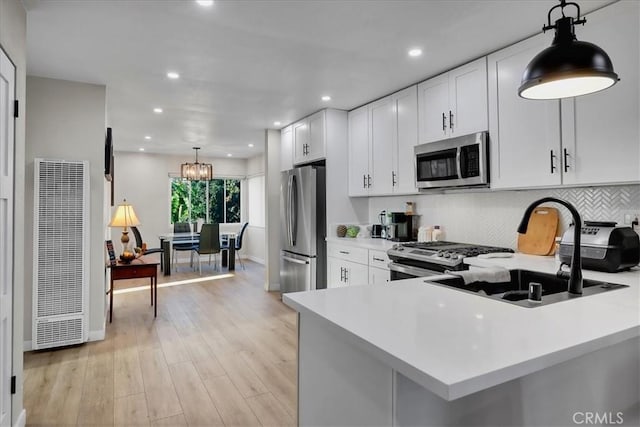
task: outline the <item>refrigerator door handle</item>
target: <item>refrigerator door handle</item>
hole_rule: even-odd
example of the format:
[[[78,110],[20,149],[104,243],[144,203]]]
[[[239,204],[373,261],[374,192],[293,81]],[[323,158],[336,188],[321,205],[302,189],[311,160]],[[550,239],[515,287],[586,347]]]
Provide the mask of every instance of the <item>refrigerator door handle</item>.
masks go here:
[[[292,247],[296,245],[297,232],[298,218],[298,187],[297,182],[296,175],[292,175],[291,188],[292,188],[291,195],[291,243]]]
[[[289,262],[297,264],[306,265],[310,264],[308,260],[301,260],[293,258],[287,256],[283,256],[282,259]]]
[[[292,189],[292,181],[293,177],[291,174],[288,178],[287,187],[287,196],[286,203],[285,216],[287,239],[288,243],[291,247],[292,245],[291,219],[292,199],[292,195],[291,197]]]

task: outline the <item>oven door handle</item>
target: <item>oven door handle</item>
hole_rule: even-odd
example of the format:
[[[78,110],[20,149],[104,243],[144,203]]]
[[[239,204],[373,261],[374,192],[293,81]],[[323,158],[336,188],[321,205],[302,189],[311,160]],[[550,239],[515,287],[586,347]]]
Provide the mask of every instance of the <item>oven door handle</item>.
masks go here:
[[[392,262],[388,264],[389,270],[410,275],[417,277],[424,277],[436,275],[441,275],[445,273],[432,270],[415,267],[400,264]]]

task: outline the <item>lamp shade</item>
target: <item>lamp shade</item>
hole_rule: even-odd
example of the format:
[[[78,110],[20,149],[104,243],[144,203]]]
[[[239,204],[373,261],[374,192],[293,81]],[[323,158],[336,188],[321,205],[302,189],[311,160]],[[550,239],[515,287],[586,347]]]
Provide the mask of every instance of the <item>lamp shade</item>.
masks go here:
[[[140,222],[131,204],[127,204],[126,199],[122,202],[124,203],[119,204],[109,224],[110,227],[125,227],[136,226],[140,224]]]

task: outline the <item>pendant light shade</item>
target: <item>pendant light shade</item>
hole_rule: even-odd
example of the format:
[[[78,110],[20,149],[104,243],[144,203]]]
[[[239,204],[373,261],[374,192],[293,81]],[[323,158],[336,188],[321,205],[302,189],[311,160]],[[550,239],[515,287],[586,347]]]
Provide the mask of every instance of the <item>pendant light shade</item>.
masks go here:
[[[580,17],[579,5],[561,0],[559,4],[550,10],[548,16],[548,24],[542,30],[555,29],[555,35],[552,45],[541,52],[533,58],[524,71],[518,92],[521,97],[529,99],[557,99],[577,96],[600,91],[612,86],[619,80],[617,75],[614,71],[612,61],[604,50],[592,43],[576,40],[575,31],[575,24],[584,24],[587,20]],[[564,7],[570,5],[575,6],[579,12],[577,18],[564,16]],[[556,20],[554,25],[550,24],[551,12],[557,8],[562,8],[562,18]]]
[[[198,151],[201,147],[193,147],[194,150],[196,150],[196,158],[194,163],[183,163],[181,166],[181,178],[191,181],[207,180],[205,181],[212,180],[213,174],[213,169],[212,164],[198,162]]]

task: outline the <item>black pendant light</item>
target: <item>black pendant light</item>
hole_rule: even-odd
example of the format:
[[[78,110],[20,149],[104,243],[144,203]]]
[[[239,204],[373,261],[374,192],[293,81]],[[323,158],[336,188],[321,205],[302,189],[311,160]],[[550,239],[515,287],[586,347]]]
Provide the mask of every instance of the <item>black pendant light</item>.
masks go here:
[[[560,0],[560,4],[553,7],[548,11],[548,22],[543,28],[543,32],[555,28],[555,36],[551,46],[547,48],[534,57],[524,71],[518,93],[521,97],[529,99],[557,99],[577,96],[600,91],[612,86],[619,80],[618,75],[614,72],[611,60],[604,50],[592,43],[577,40],[575,34],[575,25],[584,24],[587,20],[580,17],[580,7],[576,3]],[[564,15],[564,8],[568,6],[574,6],[577,10],[577,18]],[[561,9],[562,17],[551,26],[551,14],[557,8]]]

